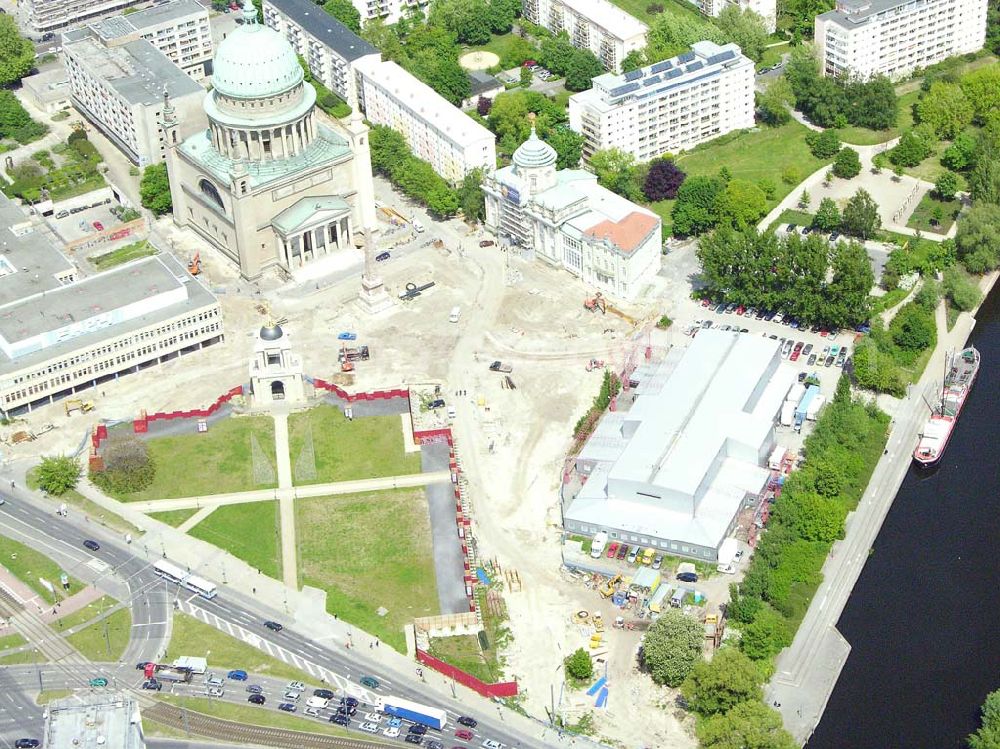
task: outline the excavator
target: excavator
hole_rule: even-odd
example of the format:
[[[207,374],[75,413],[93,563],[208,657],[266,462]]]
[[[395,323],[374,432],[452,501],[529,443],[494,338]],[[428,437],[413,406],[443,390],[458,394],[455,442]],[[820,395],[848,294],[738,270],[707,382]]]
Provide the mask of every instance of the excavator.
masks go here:
[[[600,595],[604,598],[608,598],[612,596],[616,590],[618,584],[623,580],[622,575],[618,574],[604,583],[599,589]]]
[[[74,410],[79,410],[81,414],[91,411],[94,407],[92,402],[78,399],[65,400],[64,405],[66,416],[69,417]]]
[[[607,305],[601,292],[597,292],[594,296],[585,300],[584,302],[584,306],[588,311],[595,312],[599,310],[603,314],[607,314]]]
[[[198,276],[201,272],[201,265],[200,252],[199,250],[188,264],[187,269],[192,276]]]

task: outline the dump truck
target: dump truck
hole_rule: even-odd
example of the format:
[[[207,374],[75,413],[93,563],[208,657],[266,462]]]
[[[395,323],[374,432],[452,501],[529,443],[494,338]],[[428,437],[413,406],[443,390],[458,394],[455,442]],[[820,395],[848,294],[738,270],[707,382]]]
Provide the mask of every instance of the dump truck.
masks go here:
[[[157,665],[154,676],[159,681],[168,682],[183,683],[190,682],[192,678],[192,672],[190,669],[164,665]]]

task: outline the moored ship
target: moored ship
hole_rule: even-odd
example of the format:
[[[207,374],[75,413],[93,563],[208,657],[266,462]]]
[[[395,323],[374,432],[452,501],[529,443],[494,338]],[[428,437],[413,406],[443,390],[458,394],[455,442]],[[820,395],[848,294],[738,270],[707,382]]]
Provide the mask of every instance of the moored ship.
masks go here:
[[[961,351],[949,353],[946,362],[946,372],[939,402],[933,407],[932,412],[924,427],[918,444],[913,454],[914,461],[922,466],[929,467],[935,465],[943,456],[952,432],[977,375],[980,364],[980,352],[971,346]]]

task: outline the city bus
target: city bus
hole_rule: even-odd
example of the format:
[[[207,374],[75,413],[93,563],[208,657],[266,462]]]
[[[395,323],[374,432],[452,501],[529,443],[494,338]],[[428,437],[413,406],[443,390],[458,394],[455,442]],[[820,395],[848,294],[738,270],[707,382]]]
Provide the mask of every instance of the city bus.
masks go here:
[[[213,583],[190,573],[186,570],[175,564],[164,559],[153,563],[154,572],[161,577],[177,584],[207,599],[211,599],[217,597],[217,586]]]

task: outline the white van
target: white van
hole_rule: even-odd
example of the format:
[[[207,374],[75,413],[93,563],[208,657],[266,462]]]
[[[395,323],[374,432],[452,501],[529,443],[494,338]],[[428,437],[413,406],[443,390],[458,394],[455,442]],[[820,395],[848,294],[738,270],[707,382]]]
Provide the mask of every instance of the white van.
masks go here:
[[[449,317],[449,322],[454,323],[458,323],[460,319],[461,310],[459,306],[454,306],[451,310]]]
[[[425,227],[419,219],[412,219],[412,225],[414,229],[418,233],[422,233],[425,231]]]
[[[591,550],[590,554],[592,558],[600,558],[605,550],[608,539],[608,533],[600,530],[594,537],[591,544]]]

